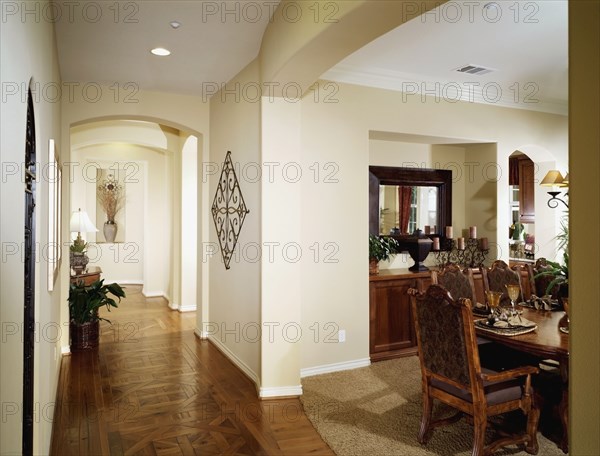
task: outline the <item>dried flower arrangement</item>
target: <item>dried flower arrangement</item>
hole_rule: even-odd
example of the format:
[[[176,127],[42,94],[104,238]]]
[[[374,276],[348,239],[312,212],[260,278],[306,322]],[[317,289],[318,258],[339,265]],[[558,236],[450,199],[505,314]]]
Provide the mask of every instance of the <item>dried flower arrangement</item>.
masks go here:
[[[113,174],[108,174],[107,178],[98,186],[98,191],[97,196],[100,204],[106,213],[108,222],[114,223],[116,215],[124,206],[124,200],[123,187],[114,176]]]

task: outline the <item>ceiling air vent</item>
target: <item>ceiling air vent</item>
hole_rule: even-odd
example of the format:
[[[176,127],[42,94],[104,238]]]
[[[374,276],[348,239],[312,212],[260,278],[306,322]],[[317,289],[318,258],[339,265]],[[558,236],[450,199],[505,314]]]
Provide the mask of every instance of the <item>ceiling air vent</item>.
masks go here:
[[[484,67],[471,64],[467,64],[453,70],[462,73],[478,75],[482,75],[495,71],[497,71],[493,69]]]

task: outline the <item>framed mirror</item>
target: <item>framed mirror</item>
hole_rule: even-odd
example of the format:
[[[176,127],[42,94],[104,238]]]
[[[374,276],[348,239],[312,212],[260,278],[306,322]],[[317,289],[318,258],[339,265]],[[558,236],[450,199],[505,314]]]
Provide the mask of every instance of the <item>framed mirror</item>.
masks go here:
[[[418,229],[424,230],[425,226],[431,227],[431,234],[443,235],[445,226],[452,225],[452,171],[448,170],[405,168],[397,167],[369,166],[369,233],[376,235],[408,236]]]

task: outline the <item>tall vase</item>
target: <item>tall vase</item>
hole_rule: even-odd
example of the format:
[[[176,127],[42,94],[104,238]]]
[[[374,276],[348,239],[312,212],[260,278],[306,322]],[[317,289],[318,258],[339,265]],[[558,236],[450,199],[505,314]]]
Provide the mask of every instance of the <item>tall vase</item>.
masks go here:
[[[107,243],[113,243],[115,240],[117,232],[117,224],[113,221],[108,220],[110,221],[105,222],[103,228],[103,233]]]

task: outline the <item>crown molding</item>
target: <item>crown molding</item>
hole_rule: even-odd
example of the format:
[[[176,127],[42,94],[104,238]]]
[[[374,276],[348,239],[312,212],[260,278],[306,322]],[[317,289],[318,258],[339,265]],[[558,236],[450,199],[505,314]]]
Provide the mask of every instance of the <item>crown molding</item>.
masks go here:
[[[339,64],[322,75],[321,79],[344,83],[397,91],[406,93],[406,97],[425,96],[427,101],[455,103],[459,101],[549,113],[563,115],[568,115],[568,103],[557,100],[540,101],[535,98],[526,82],[518,86],[485,80],[477,81],[477,76],[473,76],[470,81],[460,81],[465,77],[458,74],[456,80],[447,80],[426,78],[421,75],[405,73],[374,67],[368,70],[353,65]],[[526,103],[529,94],[532,101]],[[515,96],[519,98],[519,102],[514,101]]]

